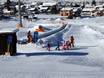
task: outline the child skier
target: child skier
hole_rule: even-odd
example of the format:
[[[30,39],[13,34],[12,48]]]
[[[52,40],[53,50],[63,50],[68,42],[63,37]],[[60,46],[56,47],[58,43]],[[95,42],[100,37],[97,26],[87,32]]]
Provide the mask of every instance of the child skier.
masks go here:
[[[70,37],[71,47],[74,47],[75,40],[73,36]]]
[[[70,41],[66,41],[66,48],[68,51],[71,47],[71,42]]]
[[[55,50],[60,50],[60,42],[58,40],[57,45],[57,46]]]
[[[50,51],[51,45],[48,41],[47,46],[47,50]]]
[[[64,40],[63,46],[63,50],[66,50],[66,42]]]
[[[32,36],[30,31],[27,33],[28,43],[33,42]]]

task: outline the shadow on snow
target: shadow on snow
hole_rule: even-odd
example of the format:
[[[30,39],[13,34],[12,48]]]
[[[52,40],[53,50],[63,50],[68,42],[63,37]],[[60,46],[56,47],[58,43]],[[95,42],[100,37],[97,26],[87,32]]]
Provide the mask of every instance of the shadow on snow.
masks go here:
[[[29,53],[18,53],[16,54],[17,56],[20,55],[33,56],[37,56],[50,55],[63,56],[81,56],[88,55],[87,51],[86,53],[80,52],[66,52],[58,53],[60,52],[55,52],[49,51],[51,52],[41,52]]]

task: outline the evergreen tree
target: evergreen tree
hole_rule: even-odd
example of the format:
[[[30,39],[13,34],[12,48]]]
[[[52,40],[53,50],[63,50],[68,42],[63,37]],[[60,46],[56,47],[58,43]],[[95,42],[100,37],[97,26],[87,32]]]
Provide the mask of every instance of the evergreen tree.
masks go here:
[[[7,0],[7,3],[10,4],[12,2],[9,0]]]
[[[92,2],[92,6],[96,6],[96,1],[94,0]]]
[[[5,6],[9,11],[10,9],[11,1],[9,0],[7,0],[5,4]]]

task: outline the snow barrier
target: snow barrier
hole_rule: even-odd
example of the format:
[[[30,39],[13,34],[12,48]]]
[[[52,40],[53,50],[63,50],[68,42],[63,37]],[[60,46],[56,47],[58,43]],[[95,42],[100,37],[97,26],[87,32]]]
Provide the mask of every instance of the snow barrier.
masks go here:
[[[49,36],[58,32],[64,29],[67,25],[68,24],[64,24],[64,25],[59,28],[58,28],[54,30],[48,31],[50,32],[45,32],[44,34],[40,34],[39,37],[39,38],[43,38]]]
[[[46,55],[44,56],[48,55],[61,56],[84,56],[88,55],[87,51],[86,53],[80,52],[71,52],[67,51],[69,52],[64,51],[66,52],[62,51],[64,52],[60,51],[50,51],[52,52],[47,51],[45,52],[40,52],[28,53],[17,53],[17,55],[21,55],[32,56],[42,56]]]
[[[41,38],[47,37],[60,31],[63,30],[67,26],[67,24],[64,24],[64,25],[59,27],[60,27],[53,30],[51,30],[47,32],[39,33],[39,37],[38,38],[40,39]],[[18,29],[14,30],[15,32],[17,32],[17,38],[19,42],[25,42],[26,43],[27,42],[27,32],[21,32],[21,30],[18,30]],[[32,32],[32,36],[34,32]],[[20,33],[21,32],[21,33]]]

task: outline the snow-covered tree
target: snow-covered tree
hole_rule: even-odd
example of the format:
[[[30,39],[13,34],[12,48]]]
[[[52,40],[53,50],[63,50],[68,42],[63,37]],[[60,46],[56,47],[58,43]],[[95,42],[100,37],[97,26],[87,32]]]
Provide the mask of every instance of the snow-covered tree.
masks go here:
[[[94,0],[92,2],[92,6],[96,6],[96,1]]]
[[[9,0],[8,0],[5,2],[5,6],[9,11],[10,9],[11,1]]]

